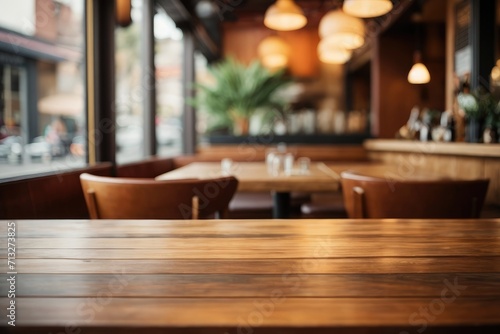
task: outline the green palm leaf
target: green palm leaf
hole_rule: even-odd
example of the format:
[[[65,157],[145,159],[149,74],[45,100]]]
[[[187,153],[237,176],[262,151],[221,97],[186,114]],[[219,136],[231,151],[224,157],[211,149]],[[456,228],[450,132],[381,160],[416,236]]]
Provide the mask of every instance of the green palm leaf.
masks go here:
[[[281,107],[284,105],[284,101],[278,100],[275,96],[277,91],[291,81],[285,75],[284,71],[271,72],[265,68],[257,61],[252,62],[249,66],[245,66],[231,58],[228,58],[223,61],[209,68],[209,70],[215,80],[215,85],[196,84],[195,86],[197,93],[196,98],[189,102],[198,109],[203,109],[211,115],[211,119],[219,124],[231,125],[233,115],[249,118],[257,109],[270,106]]]

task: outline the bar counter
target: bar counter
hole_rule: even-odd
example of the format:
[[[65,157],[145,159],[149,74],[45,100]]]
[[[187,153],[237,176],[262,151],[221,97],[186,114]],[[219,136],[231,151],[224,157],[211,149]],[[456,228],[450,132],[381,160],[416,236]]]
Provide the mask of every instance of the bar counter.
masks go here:
[[[489,178],[490,182],[486,200],[487,205],[500,206],[500,144],[447,143],[410,141],[406,140],[388,140],[379,139],[365,141],[363,145],[367,152],[370,159],[400,167],[401,176],[410,175],[414,172],[419,171],[439,173],[445,173],[454,178]]]
[[[15,300],[16,327],[8,326],[4,313],[0,332],[8,329],[12,333],[219,333],[419,333],[498,333],[500,326],[500,219],[482,220],[319,220],[304,219],[300,220],[223,220],[166,221],[146,220],[37,220],[0,221],[2,248],[7,245],[7,224],[16,226],[16,251],[15,268],[8,268],[5,247],[0,268],[4,274],[15,270],[15,299],[8,297],[7,291],[12,288],[12,283],[2,278],[0,307],[5,313],[10,301]]]
[[[395,152],[418,153],[441,155],[462,156],[489,158],[496,158],[500,159],[500,144],[485,144],[458,142],[444,143],[446,142],[425,142],[405,140],[397,140],[371,139],[364,142],[364,146],[368,151],[385,152]]]

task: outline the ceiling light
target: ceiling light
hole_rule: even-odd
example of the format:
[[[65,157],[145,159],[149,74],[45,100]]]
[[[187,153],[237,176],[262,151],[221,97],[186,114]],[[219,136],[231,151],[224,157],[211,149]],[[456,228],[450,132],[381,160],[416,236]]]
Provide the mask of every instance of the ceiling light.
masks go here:
[[[269,36],[260,42],[258,48],[258,54],[261,61],[263,65],[267,68],[272,70],[282,68],[287,66],[289,57],[290,49],[287,43],[281,38],[277,36]]]
[[[295,30],[299,29],[303,27],[307,24],[307,19],[304,14],[301,8],[295,4],[294,0],[277,0],[275,4],[271,5],[267,10],[265,14],[264,23],[265,26],[271,29],[282,31],[286,31]]]
[[[393,7],[392,0],[345,0],[343,6],[344,12],[350,15],[363,18],[370,18],[374,17],[381,16],[389,12]]]
[[[341,10],[335,10],[327,13],[321,20],[319,26],[319,34],[322,39],[327,40],[332,44],[336,44],[344,48],[352,50],[361,47],[364,43],[364,37],[365,29],[363,20],[346,14]]]
[[[320,61],[330,64],[343,64],[347,62],[351,57],[352,51],[338,46],[337,44],[331,43],[327,40],[321,40],[318,45],[318,49],[317,50]]]
[[[430,74],[427,68],[421,61],[421,54],[418,50],[415,53],[414,59],[415,57],[415,62],[410,71],[408,74],[408,81],[413,84],[424,84],[430,82]]]
[[[424,84],[429,83],[431,79],[430,74],[426,66],[422,63],[421,42],[420,32],[422,23],[422,12],[418,12],[413,15],[413,20],[416,24],[416,42],[417,46],[414,55],[414,64],[410,70],[407,78],[410,84]]]

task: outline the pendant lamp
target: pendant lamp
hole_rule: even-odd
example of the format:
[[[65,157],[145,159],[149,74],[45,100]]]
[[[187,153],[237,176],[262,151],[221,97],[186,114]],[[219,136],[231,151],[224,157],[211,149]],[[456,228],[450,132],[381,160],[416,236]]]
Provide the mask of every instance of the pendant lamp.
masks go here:
[[[343,11],[348,14],[356,17],[365,18],[369,18],[381,16],[386,14],[393,8],[393,4],[391,0],[344,0],[343,7]]]
[[[330,64],[343,64],[347,62],[352,56],[352,51],[341,47],[334,43],[332,43],[324,39],[319,42],[317,50],[320,61]]]
[[[408,74],[408,79],[409,83],[416,84],[425,84],[429,82],[430,82],[431,77],[429,72],[426,66],[422,63],[420,51],[415,51],[414,58],[414,64]]]
[[[267,27],[274,30],[285,31],[297,30],[303,27],[307,24],[307,19],[304,14],[301,8],[292,0],[277,0],[276,3],[270,6],[265,13],[264,24]]]
[[[416,12],[412,18],[416,25],[416,49],[414,53],[414,64],[410,70],[407,78],[409,83],[416,84],[424,84],[429,83],[431,79],[430,74],[426,66],[422,62],[421,44],[420,33],[421,28],[422,16],[421,12]]]
[[[281,38],[277,36],[269,36],[264,39],[259,43],[258,50],[258,54],[263,66],[271,70],[282,68],[287,66],[290,52],[290,48],[288,44]]]
[[[335,44],[343,48],[350,50],[361,47],[364,43],[364,39],[365,29],[363,20],[344,13],[341,9],[328,12],[321,20],[319,26],[319,34],[322,40],[327,40],[331,44]]]

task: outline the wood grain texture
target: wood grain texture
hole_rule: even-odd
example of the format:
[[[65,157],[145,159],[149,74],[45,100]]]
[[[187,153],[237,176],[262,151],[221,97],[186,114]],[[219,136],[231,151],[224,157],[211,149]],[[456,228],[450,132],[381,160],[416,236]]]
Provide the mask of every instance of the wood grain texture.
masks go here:
[[[115,333],[235,333],[387,333],[416,332],[426,326],[425,333],[498,333],[500,323],[500,219],[478,220],[397,220],[304,219],[300,220],[169,220],[21,220],[17,221],[16,297],[17,323],[10,333],[58,333],[73,329],[92,334]],[[0,221],[0,246],[6,245],[7,221]],[[6,248],[0,248],[0,271],[6,272]],[[9,300],[3,294],[0,299],[0,308],[5,309]],[[0,291],[8,291],[8,282],[4,279],[0,284]]]
[[[18,274],[18,297],[83,297],[97,295],[104,290],[110,290],[114,297],[162,297],[171,298],[175,297],[190,298],[202,297],[219,298],[238,298],[267,297],[275,287],[279,287],[285,297],[313,297],[317,298],[334,297],[377,297],[381,298],[394,297],[432,297],[437,295],[444,289],[455,284],[466,288],[460,290],[460,298],[479,297],[500,297],[500,273],[465,273],[384,274],[331,274],[303,273],[301,264],[298,263],[280,273],[272,275],[260,274],[148,274],[138,275],[124,274],[118,271],[114,274]],[[7,289],[7,282],[0,282],[0,287]],[[126,286],[121,287],[120,282],[125,282]]]
[[[275,258],[269,259],[192,259],[162,259],[144,258],[137,260],[117,259],[42,259],[32,258],[15,260],[21,273],[32,274],[104,274],[108,273],[137,274],[281,274],[292,268],[306,274],[356,274],[360,273],[371,274],[428,273],[444,273],[448,272],[467,273],[493,273],[500,272],[500,257],[494,256],[485,256],[439,257],[383,257],[375,258],[371,257],[317,258],[314,262],[314,266],[310,266],[304,259]],[[1,272],[7,272],[7,263],[1,262],[0,267]]]
[[[276,291],[274,295],[270,294],[268,298],[135,298],[106,298],[106,305],[100,305],[99,311],[93,309],[92,301],[81,298],[18,298],[19,308],[23,310],[23,314],[19,316],[19,324],[26,326],[65,326],[69,324],[93,326],[145,326],[169,328],[184,327],[197,328],[196,333],[203,333],[203,327],[222,326],[237,328],[239,319],[246,325],[297,327],[365,326],[366,328],[391,325],[404,327],[409,325],[409,316],[415,313],[416,319],[425,320],[418,312],[420,308],[427,307],[433,302],[432,298],[285,298]],[[465,325],[499,325],[500,300],[496,298],[458,298],[455,302],[446,305],[445,310],[433,318],[432,325],[453,325],[458,327]],[[274,304],[274,310],[266,317],[259,309],[259,305]],[[470,310],[482,310],[474,312]]]

